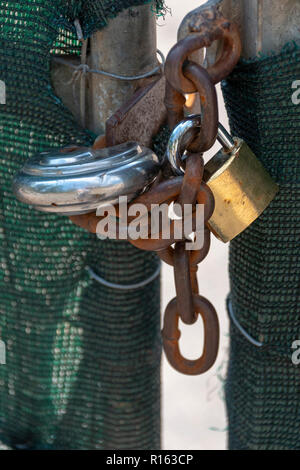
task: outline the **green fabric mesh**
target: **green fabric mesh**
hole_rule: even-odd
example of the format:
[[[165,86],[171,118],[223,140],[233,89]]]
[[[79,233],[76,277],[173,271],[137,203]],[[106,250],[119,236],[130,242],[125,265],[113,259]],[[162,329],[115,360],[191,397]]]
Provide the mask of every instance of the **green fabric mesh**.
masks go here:
[[[280,186],[280,192],[261,217],[231,243],[230,258],[231,299],[234,313],[241,326],[256,340],[263,343],[263,347],[259,348],[253,345],[231,324],[231,350],[226,391],[229,422],[229,449],[300,449],[299,427],[300,381],[299,367],[292,363],[292,343],[300,337],[300,185],[299,145],[300,139],[300,107],[292,103],[292,83],[300,76],[300,49],[294,43],[285,48],[280,54],[240,64],[222,87],[229,114],[232,133],[244,139],[249,145]]]
[[[0,339],[6,343],[8,363],[0,366],[0,439],[12,448],[113,449],[157,449],[160,445],[160,352],[159,279],[142,289],[131,291],[120,291],[107,288],[90,279],[85,266],[90,266],[108,281],[124,284],[138,282],[149,277],[159,265],[154,254],[141,252],[124,242],[102,241],[76,227],[65,217],[39,213],[15,200],[11,190],[12,178],[28,157],[38,152],[72,143],[82,145],[91,143],[94,136],[80,127],[54,94],[50,81],[49,67],[51,56],[50,51],[75,54],[79,49],[71,22],[77,15],[81,18],[86,36],[104,24],[103,17],[110,18],[123,8],[148,2],[138,1],[100,1],[70,2],[59,0],[0,0],[0,79],[6,83],[6,105],[0,105],[0,264]],[[105,14],[100,18],[93,15],[101,6]],[[76,12],[72,6],[82,6]]]
[[[59,9],[61,4],[63,13],[55,18],[55,24],[62,26],[64,35],[68,31],[67,36],[77,39],[74,25],[74,21],[76,18],[80,21],[83,31],[85,37],[89,37],[94,32],[104,27],[108,24],[109,20],[115,17],[124,9],[145,4],[149,4],[153,12],[158,15],[164,15],[165,9],[164,0],[94,0],[56,0],[55,4]]]

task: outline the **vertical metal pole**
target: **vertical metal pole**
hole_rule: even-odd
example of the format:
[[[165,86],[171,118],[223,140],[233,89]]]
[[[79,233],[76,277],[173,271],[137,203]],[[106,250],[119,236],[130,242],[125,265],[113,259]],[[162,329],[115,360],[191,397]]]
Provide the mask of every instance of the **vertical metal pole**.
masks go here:
[[[106,27],[92,35],[90,39],[90,52],[87,58],[88,65],[93,69],[102,70],[129,77],[142,74],[153,69],[157,64],[156,17],[149,4],[140,6],[128,8],[112,19]],[[87,85],[86,92],[86,127],[97,134],[104,134],[106,120],[126,101],[133,95],[139,83],[136,79],[132,81],[120,80],[96,74],[88,74],[86,80]],[[80,123],[80,111],[78,107],[81,80],[77,80],[72,87],[70,83],[74,70],[67,65],[63,65],[54,61],[52,65],[52,82],[56,93]],[[71,56],[63,59],[75,65],[80,65],[80,58]]]
[[[132,7],[122,12],[115,18],[110,21],[107,27],[93,35],[90,40],[91,52],[89,62],[91,68],[103,70],[126,76],[134,76],[148,71],[154,68],[157,63],[156,54],[156,20],[155,15],[148,4],[137,7]],[[125,101],[131,97],[137,86],[137,81],[122,81],[99,75],[93,74],[89,76],[90,88],[88,99],[88,121],[90,129],[99,134],[105,131],[105,122]]]
[[[249,2],[242,2],[243,11],[242,22],[243,40],[244,46],[243,55],[246,57],[256,56],[259,52],[266,54],[273,51],[279,53],[283,45],[290,41],[300,39],[300,31],[299,27],[300,17],[299,0],[257,0]]]

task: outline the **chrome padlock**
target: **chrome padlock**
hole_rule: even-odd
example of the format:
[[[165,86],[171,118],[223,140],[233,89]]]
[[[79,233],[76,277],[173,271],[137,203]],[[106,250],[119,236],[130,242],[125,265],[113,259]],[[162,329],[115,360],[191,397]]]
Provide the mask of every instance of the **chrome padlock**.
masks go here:
[[[205,165],[204,180],[212,191],[215,199],[215,210],[208,223],[210,230],[225,243],[232,240],[254,222],[268,206],[279,190],[278,186],[245,142],[238,138],[232,138],[223,126],[219,124],[217,140],[222,144],[222,149]],[[179,124],[172,133],[167,150],[167,156],[175,174],[182,174],[181,162],[184,157],[182,151],[195,136],[195,130],[201,126],[201,116],[191,116]]]
[[[156,178],[162,165],[153,151],[134,142],[128,142],[123,144],[112,147],[97,149],[84,147],[55,150],[39,154],[28,160],[22,169],[15,177],[13,183],[13,192],[19,201],[31,205],[36,209],[43,212],[58,213],[64,215],[75,215],[87,213],[94,211],[99,207],[117,203],[120,196],[127,196],[129,202],[144,191]]]

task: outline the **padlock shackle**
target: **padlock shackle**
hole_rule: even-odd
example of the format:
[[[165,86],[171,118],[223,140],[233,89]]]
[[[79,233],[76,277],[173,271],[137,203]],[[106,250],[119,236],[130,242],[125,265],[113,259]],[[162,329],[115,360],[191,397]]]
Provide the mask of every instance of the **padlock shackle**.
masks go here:
[[[179,123],[174,129],[169,139],[166,151],[166,155],[175,174],[182,175],[184,172],[181,167],[182,161],[182,151],[195,137],[197,132],[201,126],[201,115],[190,115]],[[222,146],[225,151],[229,153],[235,148],[236,144],[234,140],[229,133],[220,122],[218,126],[217,140]]]
[[[218,128],[217,140],[222,146],[226,152],[230,152],[235,146],[235,142],[231,135],[229,133],[221,123],[219,123]]]

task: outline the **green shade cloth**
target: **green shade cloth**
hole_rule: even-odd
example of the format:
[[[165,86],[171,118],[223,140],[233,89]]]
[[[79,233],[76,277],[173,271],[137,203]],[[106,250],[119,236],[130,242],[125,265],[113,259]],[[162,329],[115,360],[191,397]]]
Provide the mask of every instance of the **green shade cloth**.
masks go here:
[[[264,345],[260,348],[251,344],[232,323],[230,335],[231,339],[230,358],[226,390],[229,425],[229,449],[300,449],[300,366],[292,363],[292,343],[300,337],[300,162],[299,158],[300,126],[300,106],[292,103],[292,83],[300,77],[300,48],[295,44],[290,44],[279,54],[253,60],[239,65],[222,87],[229,114],[232,133],[244,139],[280,186],[280,192],[262,216],[230,244],[230,270],[231,290],[230,297],[235,318],[251,337]]]
[[[74,32],[73,19],[79,15],[86,35],[105,25],[104,18],[111,18],[124,8],[150,2],[136,1],[99,1],[71,2],[56,0],[0,0],[0,79],[6,83],[6,105],[0,105],[0,336],[6,345],[7,364],[0,366],[0,440],[12,448],[27,449],[158,449],[160,445],[160,359],[161,351],[159,301],[159,278],[146,287],[132,291],[120,291],[102,286],[89,277],[85,267],[90,266],[108,281],[121,284],[135,283],[148,278],[158,268],[158,259],[152,254],[139,251],[125,242],[102,241],[76,227],[65,217],[39,213],[15,200],[11,190],[12,177],[29,157],[38,152],[72,143],[82,145],[92,143],[94,136],[78,126],[69,112],[54,94],[50,81],[50,50],[79,54],[79,45]],[[103,7],[103,16],[93,15]]]

